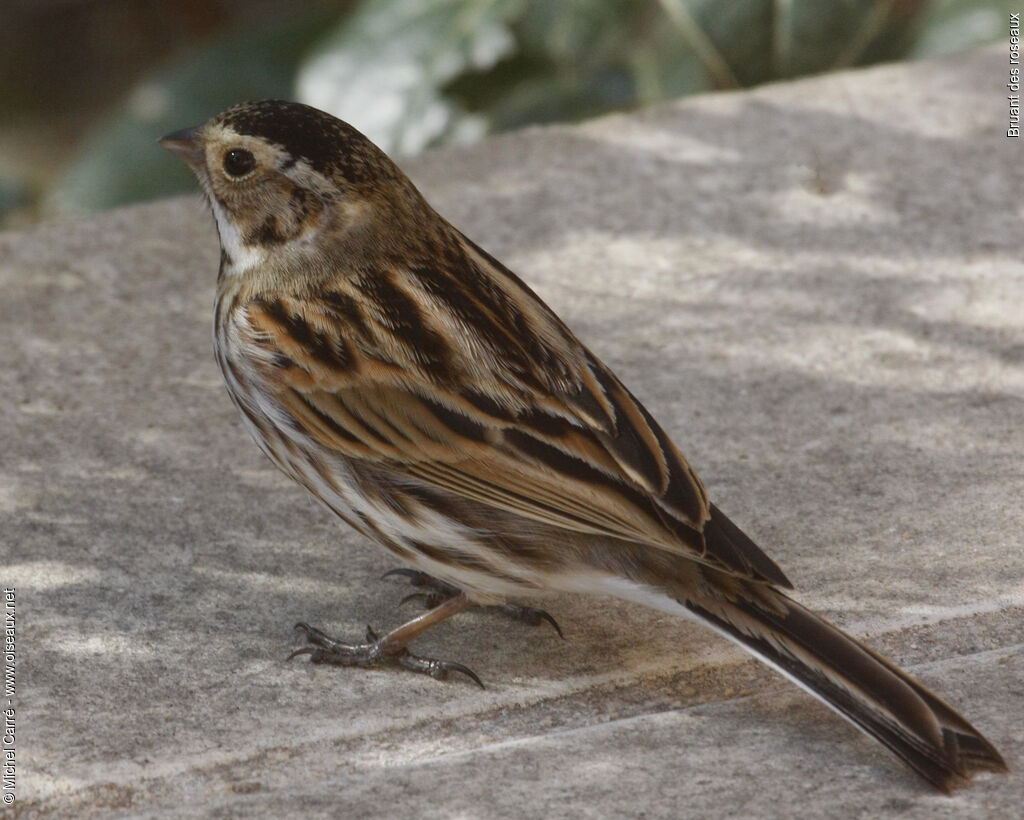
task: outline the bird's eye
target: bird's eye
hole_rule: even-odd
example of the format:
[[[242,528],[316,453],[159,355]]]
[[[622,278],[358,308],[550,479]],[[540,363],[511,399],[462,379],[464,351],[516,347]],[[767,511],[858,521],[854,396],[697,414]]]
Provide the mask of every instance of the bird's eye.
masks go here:
[[[237,178],[243,177],[251,171],[255,166],[255,159],[252,153],[244,149],[239,148],[235,148],[228,151],[224,156],[223,165],[225,171],[229,176]]]

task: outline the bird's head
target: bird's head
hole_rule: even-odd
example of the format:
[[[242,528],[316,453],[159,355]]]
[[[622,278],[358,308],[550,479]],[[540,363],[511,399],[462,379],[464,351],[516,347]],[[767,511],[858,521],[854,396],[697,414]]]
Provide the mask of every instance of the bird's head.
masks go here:
[[[411,217],[422,197],[392,161],[355,128],[319,110],[294,102],[272,100],[236,105],[201,126],[179,130],[162,138],[159,144],[186,160],[198,179],[215,216],[223,253],[222,272],[238,275],[276,260],[293,260],[296,254],[322,254],[339,244],[358,245],[360,239],[372,238],[375,244],[391,241],[376,235],[373,227]]]

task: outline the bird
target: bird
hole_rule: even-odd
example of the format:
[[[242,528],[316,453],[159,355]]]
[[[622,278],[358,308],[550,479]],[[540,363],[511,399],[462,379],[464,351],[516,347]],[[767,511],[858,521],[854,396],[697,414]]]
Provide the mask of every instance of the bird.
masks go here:
[[[454,671],[481,680],[462,664],[413,654],[408,644],[430,627],[473,606],[498,606],[529,623],[555,622],[544,610],[518,603],[557,591],[612,596],[698,621],[775,669],[886,747],[936,788],[947,792],[979,770],[1004,771],[1007,766],[995,747],[959,713],[896,665],[789,597],[792,584],[776,563],[709,498],[704,483],[659,424],[623,383],[519,277],[440,215],[392,160],[354,127],[316,108],[281,99],[236,104],[200,126],[169,133],[159,143],[188,162],[212,211],[221,247],[214,316],[214,353],[230,395],[258,446],[274,464],[356,531],[394,555],[426,601],[425,611],[381,636],[368,626],[364,641],[343,642],[306,623],[298,623],[310,661],[343,666],[396,665],[441,679]]]

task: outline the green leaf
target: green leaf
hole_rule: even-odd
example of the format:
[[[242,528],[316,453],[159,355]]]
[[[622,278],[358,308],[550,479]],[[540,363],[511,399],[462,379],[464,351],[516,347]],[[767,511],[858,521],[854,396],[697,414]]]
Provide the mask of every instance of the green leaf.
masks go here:
[[[911,57],[935,57],[963,51],[984,43],[1009,38],[1009,13],[1022,11],[1022,4],[1017,0],[933,0],[928,5],[920,21],[919,32],[914,43],[908,50]]]
[[[440,92],[444,85],[466,71],[489,69],[516,48],[506,21],[520,13],[524,0],[379,0],[363,3],[356,12],[322,40],[298,72],[297,88],[300,99],[352,123],[386,151],[415,152],[438,140],[478,136],[487,125]]]

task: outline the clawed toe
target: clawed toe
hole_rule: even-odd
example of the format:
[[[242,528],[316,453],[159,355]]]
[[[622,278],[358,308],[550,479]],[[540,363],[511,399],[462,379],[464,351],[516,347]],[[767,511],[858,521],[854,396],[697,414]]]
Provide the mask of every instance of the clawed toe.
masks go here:
[[[300,622],[295,625],[295,630],[303,633],[308,645],[294,650],[285,660],[289,661],[300,655],[309,655],[311,664],[329,664],[351,666],[364,666],[371,665],[383,654],[379,639],[370,627],[367,627],[366,642],[361,644],[351,644],[342,642],[332,638],[322,631],[304,622]]]
[[[423,657],[414,655],[407,650],[397,657],[399,664],[405,668],[420,673],[427,674],[436,679],[441,680],[447,679],[449,672],[458,672],[468,677],[478,685],[481,689],[485,688],[480,678],[470,669],[462,664],[455,662]]]
[[[306,637],[308,645],[296,649],[289,654],[287,662],[301,655],[309,655],[310,663],[367,667],[393,661],[405,669],[430,676],[438,680],[446,680],[450,672],[458,672],[468,677],[481,688],[485,688],[480,678],[470,669],[461,663],[414,655],[402,644],[390,639],[390,633],[382,638],[371,627],[367,625],[365,642],[350,644],[336,640],[320,630],[301,621],[294,627]]]
[[[302,633],[310,645],[321,647],[332,647],[339,643],[325,633],[305,622],[299,622],[294,625],[294,630]]]
[[[495,607],[502,613],[514,619],[532,626],[537,626],[544,622],[549,623],[555,630],[560,638],[564,639],[564,634],[555,619],[546,611],[542,609],[507,603]]]
[[[305,655],[314,655],[317,648],[312,646],[306,646],[293,650],[287,657],[285,662],[289,662],[298,656]],[[311,662],[316,662],[311,657]]]
[[[400,601],[399,607],[412,600],[422,600],[425,608],[432,609],[444,602],[460,594],[460,590],[456,587],[420,571],[407,568],[396,568],[385,573],[381,576],[381,580],[394,576],[403,576],[409,578],[409,583],[413,586],[425,590],[407,595]]]

